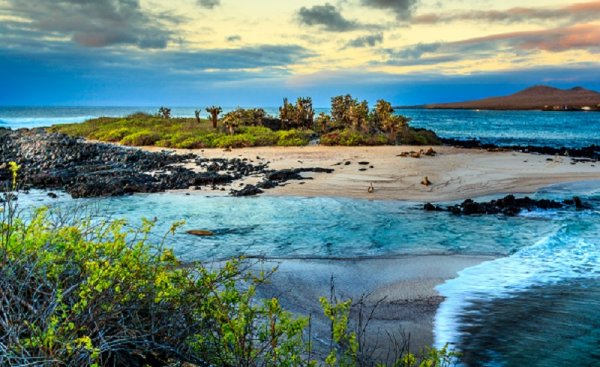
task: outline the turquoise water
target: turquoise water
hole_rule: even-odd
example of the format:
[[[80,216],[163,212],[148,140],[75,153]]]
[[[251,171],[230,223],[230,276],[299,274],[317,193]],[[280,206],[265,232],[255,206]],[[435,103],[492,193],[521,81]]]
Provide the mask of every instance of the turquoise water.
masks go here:
[[[90,206],[99,210],[102,216],[125,217],[135,226],[141,216],[158,219],[152,238],[159,240],[175,220],[185,219],[187,223],[167,244],[185,259],[215,260],[240,255],[292,258],[348,258],[418,254],[477,254],[498,255],[497,259],[461,271],[457,277],[439,286],[438,290],[445,298],[437,313],[434,330],[437,346],[447,343],[464,354],[462,366],[599,366],[600,316],[600,181],[552,186],[533,195],[539,198],[564,199],[578,193],[593,208],[579,212],[572,209],[528,212],[517,217],[487,216],[459,217],[446,213],[423,212],[420,203],[358,200],[337,198],[264,197],[238,198],[172,193],[74,201],[64,194],[54,201],[43,192],[36,191],[19,197],[21,207],[44,203],[57,207]],[[188,229],[205,229],[215,231],[215,237],[192,237],[183,232]]]
[[[78,200],[73,204],[73,200],[63,194],[58,201],[50,200],[42,191],[20,196],[21,206],[30,203],[48,203],[52,205],[86,205],[100,208],[103,214],[118,218],[126,217],[133,226],[139,223],[141,217],[158,219],[154,233],[158,238],[168,231],[172,223],[179,220],[187,221],[181,231],[170,240],[179,256],[191,260],[221,259],[239,255],[289,258],[306,257],[348,258],[399,255],[432,254],[481,254],[508,255],[559,229],[561,224],[551,217],[528,216],[515,218],[490,216],[473,218],[426,212],[422,210],[422,203],[359,200],[340,198],[308,198],[263,196],[244,198],[224,196],[209,197],[199,194],[168,193],[139,195],[111,198]],[[215,233],[214,237],[195,237],[183,233],[191,229],[211,230]]]
[[[561,113],[536,111],[487,111],[407,109],[396,111],[413,119],[412,126],[432,129],[442,137],[462,139],[477,138],[486,143],[493,143],[503,145],[537,145],[577,147],[592,145],[600,145],[600,112],[565,112]],[[109,116],[121,116],[140,111],[155,114],[159,107],[140,107],[0,107],[0,127],[27,128],[51,125],[61,123],[80,122],[92,117]],[[194,107],[177,107],[172,109],[173,116],[194,117]],[[264,108],[269,114],[278,115],[277,107]],[[317,113],[330,111],[324,108],[316,109]],[[225,113],[233,108],[224,108]]]

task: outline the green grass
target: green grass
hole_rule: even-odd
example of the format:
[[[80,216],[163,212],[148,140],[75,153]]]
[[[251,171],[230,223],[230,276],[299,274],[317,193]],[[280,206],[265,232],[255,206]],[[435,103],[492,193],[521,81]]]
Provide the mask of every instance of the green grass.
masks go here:
[[[260,146],[306,146],[314,135],[313,131],[296,129],[275,131],[263,126],[243,126],[236,128],[235,135],[230,135],[222,125],[215,130],[209,121],[202,119],[199,124],[195,118],[177,118],[165,119],[155,116],[142,113],[138,113],[120,118],[109,118],[105,117],[88,120],[80,123],[50,126],[50,131],[62,133],[73,136],[79,136],[94,140],[119,143],[132,146],[154,146],[170,148],[190,149],[209,148],[238,148]],[[396,143],[386,134],[380,133],[369,134],[346,128],[327,133],[321,136],[321,144],[328,145],[356,146],[361,145],[387,145]],[[440,143],[434,132],[426,130],[409,128],[404,134],[399,132],[397,142],[404,144],[419,145],[436,145]]]
[[[118,142],[125,145],[138,146],[147,146],[152,145],[162,147],[187,149],[200,148],[220,148],[231,147],[236,148],[258,146],[298,146],[307,145],[312,135],[312,131],[300,130],[274,131],[268,128],[260,126],[256,127],[252,126],[241,127],[236,130],[236,134],[230,136],[222,126],[214,129],[209,121],[204,119],[199,123],[193,118],[180,118],[164,119],[150,115],[140,113],[121,118],[98,118],[79,123],[52,126],[49,130],[75,136],[81,136],[89,139],[110,142]]]

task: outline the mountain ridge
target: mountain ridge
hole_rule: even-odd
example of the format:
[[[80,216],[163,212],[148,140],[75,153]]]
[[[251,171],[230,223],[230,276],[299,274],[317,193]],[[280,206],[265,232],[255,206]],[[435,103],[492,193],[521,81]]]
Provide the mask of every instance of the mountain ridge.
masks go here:
[[[567,89],[561,89],[545,85],[536,85],[524,89],[508,96],[492,97],[477,100],[461,102],[429,104],[424,107],[431,109],[474,109],[497,110],[545,110],[562,111],[567,110],[571,111],[576,110],[600,110],[600,93],[578,86]]]

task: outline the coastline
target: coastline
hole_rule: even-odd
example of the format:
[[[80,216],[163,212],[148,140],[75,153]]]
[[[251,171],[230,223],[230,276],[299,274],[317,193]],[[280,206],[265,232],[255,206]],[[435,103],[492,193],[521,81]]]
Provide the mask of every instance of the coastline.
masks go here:
[[[316,197],[325,196],[381,200],[432,201],[451,201],[497,194],[514,193],[532,193],[545,186],[566,182],[600,180],[600,162],[574,162],[569,157],[553,156],[505,151],[497,152],[441,146],[433,146],[437,156],[421,156],[421,158],[399,157],[401,153],[430,148],[415,146],[346,147],[307,146],[303,147],[262,147],[234,149],[230,152],[218,149],[173,150],[178,154],[194,153],[207,158],[240,158],[256,163],[268,163],[270,169],[280,169],[312,167],[334,168],[334,172],[330,174],[303,173],[307,180],[293,181],[266,191],[263,195]],[[261,179],[249,177],[244,180],[235,182],[230,188],[238,188],[246,184],[256,184]],[[426,175],[431,182],[431,186],[425,186],[420,183]],[[147,151],[161,151],[165,148],[143,147]],[[366,191],[372,182],[375,190],[372,194]]]
[[[392,341],[387,338],[388,333],[398,338],[410,336],[410,351],[415,352],[433,344],[433,325],[438,306],[443,300],[435,288],[446,281],[456,277],[461,270],[497,258],[492,256],[458,255],[420,255],[418,256],[382,257],[377,258],[344,260],[336,259],[266,259],[262,261],[255,260],[254,269],[259,270],[277,267],[277,271],[269,279],[268,283],[259,287],[257,291],[260,296],[265,298],[278,297],[284,308],[298,314],[311,315],[312,329],[317,341],[326,339],[329,325],[319,306],[319,297],[330,297],[332,277],[335,287],[335,292],[339,300],[351,299],[356,302],[363,297],[365,309],[369,315],[373,306],[377,304],[368,330],[369,340],[373,342],[377,341],[377,345],[370,345],[380,353],[384,353]],[[355,311],[350,317],[355,322],[358,316]],[[325,351],[327,345],[321,345]]]

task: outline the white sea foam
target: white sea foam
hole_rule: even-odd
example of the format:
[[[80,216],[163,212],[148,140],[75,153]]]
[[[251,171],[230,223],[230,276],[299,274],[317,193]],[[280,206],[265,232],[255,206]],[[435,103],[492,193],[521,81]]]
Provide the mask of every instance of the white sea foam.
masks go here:
[[[438,286],[437,290],[446,298],[439,308],[436,316],[434,330],[436,347],[440,347],[448,343],[459,350],[461,334],[461,324],[461,317],[474,302],[513,297],[533,286],[541,286],[555,284],[563,280],[590,278],[600,278],[600,241],[597,237],[600,228],[597,216],[593,218],[578,218],[565,224],[553,234],[546,236],[533,245],[521,249],[510,256],[483,263],[459,272],[458,277]]]

